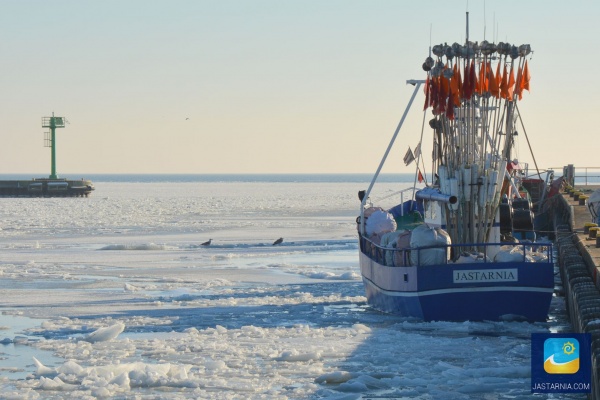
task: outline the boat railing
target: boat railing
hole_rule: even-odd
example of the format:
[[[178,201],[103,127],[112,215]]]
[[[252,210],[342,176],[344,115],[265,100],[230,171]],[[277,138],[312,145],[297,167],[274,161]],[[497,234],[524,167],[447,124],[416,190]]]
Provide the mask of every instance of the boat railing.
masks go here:
[[[414,193],[418,190],[414,187],[410,187],[397,191],[395,191],[383,197],[378,198],[376,202],[381,202],[390,198],[396,198],[399,194],[400,200],[401,201],[397,204],[403,204],[406,200],[410,200],[414,199]],[[409,194],[411,195],[406,195],[407,192],[413,192]]]
[[[371,241],[367,238],[361,235],[360,238],[360,246],[361,252],[373,260],[382,265],[393,267],[422,266],[421,261],[427,257],[422,257],[425,251],[437,250],[450,255],[450,257],[442,257],[443,261],[435,265],[453,263],[463,254],[475,255],[476,258],[469,262],[474,263],[481,263],[485,264],[495,262],[488,257],[488,255],[493,247],[495,255],[499,248],[513,250],[518,249],[519,261],[515,256],[514,261],[531,262],[541,262],[536,260],[540,258],[545,262],[553,263],[552,243],[533,243],[529,242],[515,243],[479,243],[461,244],[439,245],[400,249],[391,247],[384,247]],[[411,264],[413,259],[417,260],[417,265]],[[410,257],[416,252],[417,257]]]

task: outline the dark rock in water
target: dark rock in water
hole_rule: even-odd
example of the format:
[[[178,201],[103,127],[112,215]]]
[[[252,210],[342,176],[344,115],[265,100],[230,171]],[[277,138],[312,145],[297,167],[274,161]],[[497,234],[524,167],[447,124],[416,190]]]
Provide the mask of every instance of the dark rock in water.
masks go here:
[[[283,242],[283,238],[280,238],[276,240],[273,244],[273,245],[277,245],[282,243]]]

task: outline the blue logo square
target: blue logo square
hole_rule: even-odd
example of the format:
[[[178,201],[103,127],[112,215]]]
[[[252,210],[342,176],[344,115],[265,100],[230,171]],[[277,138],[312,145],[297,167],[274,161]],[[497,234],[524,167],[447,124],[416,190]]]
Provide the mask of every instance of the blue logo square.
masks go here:
[[[578,333],[562,333],[558,334],[542,333],[534,333],[531,338],[532,342],[531,365],[532,376],[531,381],[533,393],[591,393],[591,335]]]
[[[544,370],[550,374],[573,374],[578,372],[580,363],[579,354],[580,345],[577,339],[570,337],[568,338],[549,338],[544,341]]]

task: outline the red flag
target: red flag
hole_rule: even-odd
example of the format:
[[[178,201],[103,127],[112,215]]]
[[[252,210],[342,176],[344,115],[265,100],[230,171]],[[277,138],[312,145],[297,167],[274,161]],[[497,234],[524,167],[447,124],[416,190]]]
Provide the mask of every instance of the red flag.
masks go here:
[[[425,110],[429,107],[430,99],[430,80],[429,75],[428,75],[426,80],[424,89],[425,95],[425,102],[423,110]]]
[[[433,77],[430,82],[430,91],[431,89],[430,98],[430,105],[433,109],[434,114],[436,112],[439,93],[439,85],[438,78]]]
[[[509,98],[508,97],[508,75],[506,65],[504,65],[504,66],[501,83],[500,88],[500,96],[505,99]]]
[[[530,91],[529,84],[531,77],[529,72],[527,60],[526,59],[525,64],[523,70],[522,84],[522,88],[528,91]]]
[[[418,170],[418,179],[419,183],[422,183],[424,180],[424,178],[419,168]]]
[[[462,83],[460,80],[460,73],[457,68],[457,64],[455,64],[454,67],[454,72],[453,76],[450,81],[450,89],[452,93],[453,97],[453,102],[456,107],[460,106],[460,89],[462,85]]]
[[[478,85],[476,73],[474,60],[472,60],[471,63],[470,75],[469,77],[470,81],[471,95],[475,94],[477,91]]]
[[[518,72],[517,79],[515,87],[515,92],[518,96],[519,100],[521,100],[523,96],[523,90],[526,89],[529,91],[529,82],[530,78],[527,61],[526,59],[524,65]]]
[[[458,92],[459,97],[461,92],[462,92],[462,83],[459,64],[457,61],[454,66],[454,75],[453,79],[455,78],[457,81],[459,93]]]
[[[508,96],[507,95],[508,100],[513,100],[514,87],[515,83],[515,78],[514,74],[513,67],[511,64],[511,67],[508,80],[508,86],[507,90]]]
[[[492,95],[497,98],[501,97],[500,96],[500,91],[498,83],[496,78],[494,75],[493,69],[491,68],[491,64],[488,64],[488,76],[489,90],[491,94]]]
[[[445,113],[446,109],[448,95],[449,87],[449,82],[447,78],[442,73],[439,78],[439,84],[440,82],[439,91],[439,95],[438,108],[439,114],[441,114]]]
[[[500,88],[501,82],[501,64],[500,61],[497,65],[496,73],[496,77],[495,77],[498,88]]]
[[[487,71],[487,63],[484,62],[483,61],[479,67],[479,94],[483,94],[489,91],[489,87]]]
[[[463,75],[462,98],[467,99],[467,100],[471,98],[473,89],[471,86],[470,71],[470,66],[467,61],[465,63],[464,71]]]
[[[453,92],[451,87],[449,90],[447,102],[446,111],[446,117],[450,120],[454,120],[454,97]]]
[[[514,95],[518,97],[520,101],[522,98],[522,71],[523,68],[519,68],[521,69],[518,69],[517,74],[516,81],[514,89]]]

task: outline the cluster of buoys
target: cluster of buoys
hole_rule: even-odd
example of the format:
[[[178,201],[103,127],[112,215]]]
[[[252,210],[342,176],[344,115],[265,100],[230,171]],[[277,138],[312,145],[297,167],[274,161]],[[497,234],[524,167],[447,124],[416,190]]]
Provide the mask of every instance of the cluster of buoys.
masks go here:
[[[532,52],[530,44],[523,44],[517,47],[514,44],[501,42],[497,44],[488,42],[487,40],[483,40],[481,43],[468,41],[464,46],[456,42],[451,45],[446,43],[432,46],[431,50],[433,54],[440,58],[445,56],[450,61],[455,58],[470,59],[482,56],[490,57],[497,53],[501,56],[510,57],[514,59],[528,55]],[[423,64],[423,70],[428,71],[434,67],[434,60],[429,56]]]
[[[455,117],[455,107],[460,107],[464,100],[470,100],[475,96],[490,98],[504,99],[510,101],[522,98],[523,90],[529,90],[530,76],[527,60],[524,58],[531,53],[531,47],[528,43],[518,46],[501,42],[497,44],[484,41],[480,43],[469,42],[465,45],[454,44],[450,45],[445,44],[433,46],[432,53],[436,56],[437,60],[428,55],[422,67],[428,74],[425,87],[426,98],[424,109],[431,107],[435,115],[444,115],[452,121]],[[497,62],[495,73],[491,61]]]
[[[441,44],[432,47],[430,54],[422,65],[426,73],[424,110],[431,109],[434,116],[428,123],[433,130],[433,169],[439,177],[441,194],[455,195],[459,201],[448,206],[445,225],[453,228],[448,231],[454,243],[478,243],[486,241],[489,233],[486,229],[474,230],[467,227],[489,226],[493,223],[502,194],[512,190],[506,179],[507,168],[517,133],[516,124],[520,118],[517,105],[525,90],[530,90],[530,76],[527,57],[532,52],[529,43],[518,46],[508,43],[468,42],[464,45],[455,44]],[[532,231],[533,214],[531,209],[518,209],[511,216],[511,226],[521,231]],[[534,237],[521,237],[532,241]],[[457,186],[454,190],[451,184]],[[466,224],[461,224],[469,218]]]

